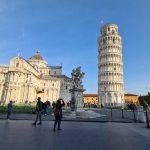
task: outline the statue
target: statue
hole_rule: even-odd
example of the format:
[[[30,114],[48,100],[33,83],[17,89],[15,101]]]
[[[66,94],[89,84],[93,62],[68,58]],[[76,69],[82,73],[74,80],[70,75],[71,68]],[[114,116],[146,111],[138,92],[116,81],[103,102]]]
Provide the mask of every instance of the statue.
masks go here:
[[[81,67],[80,66],[75,69],[73,69],[71,74],[72,76],[72,80],[73,88],[78,89],[83,89],[82,80],[85,74],[84,72],[81,72]]]
[[[75,69],[73,69],[71,74],[72,78],[71,77],[72,81],[72,89],[70,89],[71,95],[71,110],[74,111],[78,108],[84,107],[83,106],[83,93],[85,90],[83,88],[82,81],[85,74],[85,73],[81,71],[81,67],[80,66]]]

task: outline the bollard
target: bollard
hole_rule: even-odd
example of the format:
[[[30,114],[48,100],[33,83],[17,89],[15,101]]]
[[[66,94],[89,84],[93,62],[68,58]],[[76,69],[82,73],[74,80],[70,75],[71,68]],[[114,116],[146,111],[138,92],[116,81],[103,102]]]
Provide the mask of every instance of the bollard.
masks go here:
[[[146,118],[147,128],[150,128],[149,122],[149,118],[148,113],[146,108]]]
[[[135,123],[136,121],[135,110],[133,109],[134,121]]]
[[[111,108],[111,118],[112,116],[112,106]]]
[[[122,113],[122,118],[124,118],[123,108],[121,109]]]

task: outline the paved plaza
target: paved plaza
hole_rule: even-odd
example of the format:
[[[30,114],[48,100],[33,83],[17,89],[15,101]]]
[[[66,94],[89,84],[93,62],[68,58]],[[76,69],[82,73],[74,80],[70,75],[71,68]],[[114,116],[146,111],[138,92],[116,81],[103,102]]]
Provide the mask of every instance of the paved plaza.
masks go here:
[[[61,131],[53,132],[52,127],[53,129],[53,121],[44,121],[42,126],[35,126],[37,127],[31,125],[32,121],[30,120],[0,120],[0,150],[57,150],[61,150],[59,149],[66,150],[150,150],[150,130],[145,128],[142,124],[126,123],[116,123],[108,122],[104,123],[86,122],[62,122],[62,126],[63,130]]]

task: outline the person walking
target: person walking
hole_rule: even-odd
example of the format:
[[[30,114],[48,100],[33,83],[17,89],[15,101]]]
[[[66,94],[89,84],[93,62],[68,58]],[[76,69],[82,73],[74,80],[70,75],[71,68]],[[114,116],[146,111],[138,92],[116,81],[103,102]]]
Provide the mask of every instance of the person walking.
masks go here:
[[[7,119],[10,119],[10,116],[12,112],[13,108],[13,102],[10,100],[9,104],[8,102],[7,111]]]
[[[38,97],[37,99],[36,110],[37,114],[35,122],[34,121],[33,125],[37,125],[36,124],[38,120],[39,117],[39,121],[38,125],[41,125],[42,123],[42,117],[41,119],[42,111],[43,106],[42,108],[43,104],[41,100],[41,97]]]
[[[56,103],[56,105],[54,111],[55,120],[54,125],[53,131],[56,131],[56,126],[58,125],[57,129],[60,130],[61,130],[60,125],[61,125],[62,113],[62,107],[66,105],[65,104],[63,100],[64,99],[58,99]]]

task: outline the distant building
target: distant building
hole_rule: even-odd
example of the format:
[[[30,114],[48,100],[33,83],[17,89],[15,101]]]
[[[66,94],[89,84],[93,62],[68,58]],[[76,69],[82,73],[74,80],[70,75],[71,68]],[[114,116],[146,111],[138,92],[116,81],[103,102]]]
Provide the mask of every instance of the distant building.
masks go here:
[[[138,98],[139,96],[135,94],[128,93],[124,95],[125,103],[131,103],[138,104]]]
[[[98,94],[84,94],[83,96],[84,104],[94,104],[98,105]]]
[[[83,96],[84,104],[94,104],[98,105],[99,103],[98,98],[98,94],[84,94]],[[138,98],[139,96],[135,94],[127,93],[128,94],[124,94],[125,103],[131,103],[138,104]]]
[[[17,56],[11,59],[9,65],[0,65],[0,102],[1,104],[5,104],[9,102],[9,100],[15,101],[15,103],[35,103],[37,97],[41,97],[43,101],[55,101],[59,98],[63,98],[66,102],[71,100],[71,95],[69,91],[72,85],[71,80],[70,78],[62,74],[62,66],[48,66],[47,62],[44,60],[40,53],[41,52],[35,52],[37,53],[28,60],[25,60],[25,59],[19,56]]]

